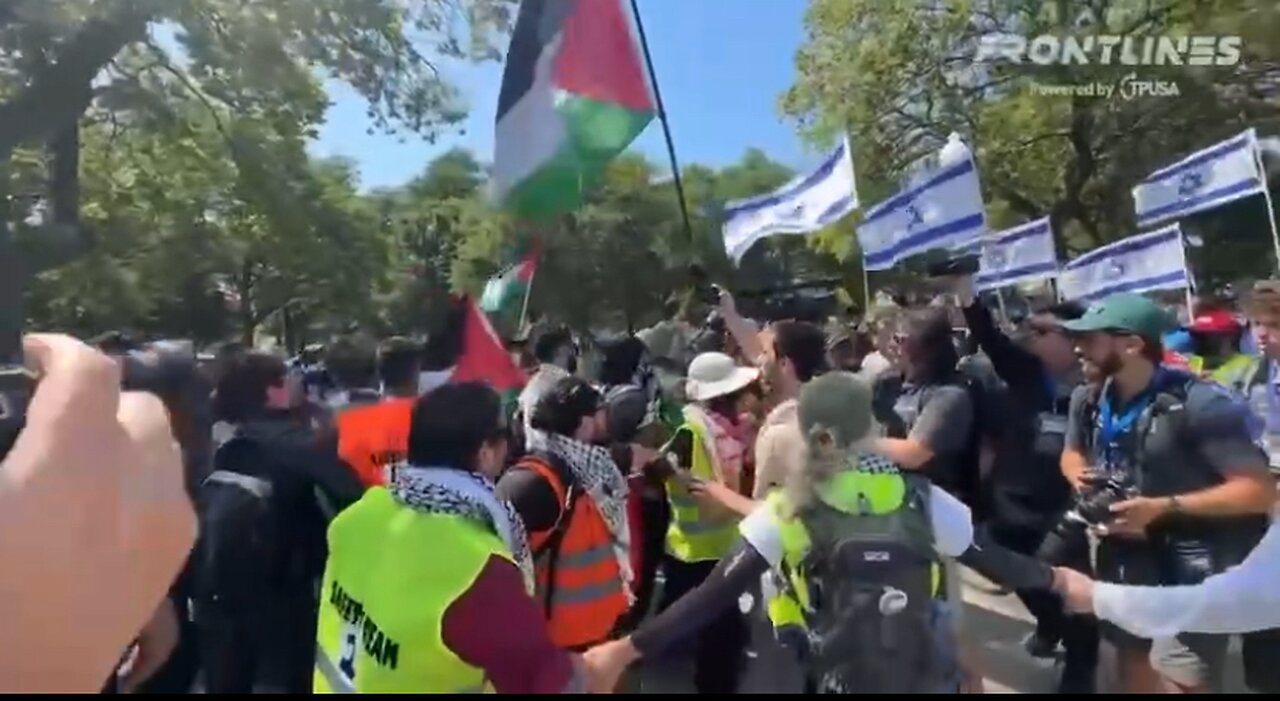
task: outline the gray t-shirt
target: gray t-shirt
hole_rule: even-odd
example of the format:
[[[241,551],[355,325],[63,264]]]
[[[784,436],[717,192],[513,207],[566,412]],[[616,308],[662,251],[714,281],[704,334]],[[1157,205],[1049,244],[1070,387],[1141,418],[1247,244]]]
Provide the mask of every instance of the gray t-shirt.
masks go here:
[[[921,469],[933,483],[963,499],[973,496],[965,493],[969,481],[966,476],[971,471],[976,471],[977,466],[966,464],[976,458],[969,449],[970,437],[974,419],[974,408],[968,393],[963,387],[954,385],[937,385],[919,386],[908,383],[903,385],[894,403],[894,412],[901,421],[905,434],[901,436],[917,441],[930,450],[935,456]]]

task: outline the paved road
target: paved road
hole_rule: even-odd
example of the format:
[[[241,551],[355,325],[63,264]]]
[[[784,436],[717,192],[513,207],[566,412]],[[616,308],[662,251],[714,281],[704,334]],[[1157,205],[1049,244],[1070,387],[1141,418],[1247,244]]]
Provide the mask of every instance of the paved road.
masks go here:
[[[1053,693],[1056,684],[1057,670],[1052,662],[1035,660],[1023,652],[1020,642],[1033,630],[1032,619],[1014,596],[991,595],[989,584],[973,573],[966,573],[965,598],[966,602],[965,629],[974,647],[973,651],[984,674],[986,693]],[[801,689],[798,673],[780,650],[768,645],[757,645],[743,683],[742,693],[795,693]],[[631,680],[629,687],[642,693],[691,693],[690,670],[687,657],[681,659],[648,665]],[[1228,692],[1243,692],[1238,649],[1236,645],[1229,671]],[[1110,680],[1114,678],[1110,664],[1105,659],[1100,674],[1100,689],[1112,688]],[[768,632],[758,628],[754,633],[757,640]]]

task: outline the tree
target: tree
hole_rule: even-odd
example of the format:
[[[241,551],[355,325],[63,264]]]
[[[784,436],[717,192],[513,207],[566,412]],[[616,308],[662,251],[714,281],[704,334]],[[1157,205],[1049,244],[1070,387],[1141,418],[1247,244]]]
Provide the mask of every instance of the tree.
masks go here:
[[[146,119],[119,131],[107,125],[91,125],[84,130],[83,214],[86,227],[97,232],[98,243],[83,257],[36,277],[31,292],[31,319],[43,327],[65,328],[86,334],[125,327],[153,335],[182,335],[209,342],[234,333],[249,341],[265,321],[285,332],[304,324],[316,309],[357,321],[368,316],[372,289],[382,277],[388,255],[369,204],[356,193],[352,165],[341,161],[311,162],[300,142],[278,139],[252,120],[221,113],[218,126],[203,106],[192,99],[172,105],[175,120]],[[18,225],[23,241],[41,236],[40,228]],[[225,148],[224,132],[236,138],[238,159]]]
[[[474,197],[479,194],[486,177],[483,169],[471,151],[459,147],[455,147],[430,162],[424,172],[406,186],[407,195],[417,199],[466,199]]]
[[[816,140],[847,131],[853,140],[863,193],[872,203],[891,193],[913,164],[941,147],[951,132],[959,132],[975,149],[991,222],[997,228],[1048,214],[1052,219],[1064,252],[1077,252],[1135,232],[1129,188],[1152,171],[1184,154],[1255,125],[1264,129],[1280,126],[1276,99],[1280,76],[1280,17],[1262,7],[1221,0],[1154,0],[1142,3],[1097,2],[1065,4],[1024,0],[956,0],[952,2],[919,2],[915,0],[813,0],[805,20],[809,39],[797,56],[798,80],[782,99],[782,106]],[[1115,33],[1129,35],[1241,35],[1243,59],[1236,67],[1145,67],[1138,69],[1099,65],[1043,66],[974,62],[979,36],[996,31],[1024,36]],[[1037,94],[1032,84],[1116,84],[1135,70],[1144,78],[1176,82],[1181,97],[1104,98]],[[1111,27],[1080,28],[1072,24],[1077,17],[1049,10],[1088,7]]]
[[[436,328],[449,307],[449,297],[461,288],[456,283],[463,248],[474,238],[496,243],[503,235],[503,218],[489,208],[483,197],[484,170],[470,150],[454,148],[433,159],[420,174],[403,187],[378,193],[375,197],[383,226],[393,247],[392,278],[382,297],[384,322],[387,326],[400,332],[419,331]]]
[[[195,3],[164,0],[9,0],[0,9],[0,164],[7,162],[18,148],[49,146],[51,179],[49,197],[52,220],[74,226],[78,217],[79,121],[88,111],[108,120],[136,114],[165,115],[178,94],[196,98],[211,113],[234,156],[236,136],[221,123],[224,112],[255,121],[280,138],[299,141],[313,134],[327,105],[319,71],[346,82],[369,101],[369,115],[380,128],[403,126],[430,138],[466,114],[456,88],[441,79],[435,64],[444,58],[495,58],[494,33],[509,26],[511,0],[473,0],[464,6],[451,0],[204,0]],[[41,200],[20,192],[22,205],[9,218],[24,219]]]

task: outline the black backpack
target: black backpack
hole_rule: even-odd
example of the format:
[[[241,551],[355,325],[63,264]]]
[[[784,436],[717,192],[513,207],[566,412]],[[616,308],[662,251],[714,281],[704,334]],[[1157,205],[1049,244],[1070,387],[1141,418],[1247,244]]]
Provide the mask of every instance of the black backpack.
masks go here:
[[[962,367],[957,373],[956,382],[964,389],[970,400],[973,418],[961,463],[965,470],[961,478],[962,500],[975,512],[975,520],[984,520],[990,507],[990,484],[985,480],[981,467],[985,449],[991,452],[994,460],[998,460],[1000,452],[1004,449],[1010,432],[1018,425],[1017,418],[1011,415],[1006,388],[996,378],[994,383],[988,383],[971,370]]]
[[[908,490],[901,508],[890,514],[874,515],[869,508],[852,515],[818,501],[799,512],[811,539],[811,549],[799,566],[809,589],[810,611],[807,615],[809,646],[806,657],[819,693],[927,693],[954,692],[958,677],[949,624],[939,613],[934,593],[935,552],[929,508],[929,482],[917,475],[903,475]]]
[[[214,456],[214,471],[200,484],[196,497],[200,534],[193,554],[195,571],[194,598],[199,602],[225,609],[242,609],[262,602],[269,595],[286,591],[304,579],[306,552],[297,533],[299,526],[290,516],[288,488],[270,476],[268,452],[251,439],[237,435],[222,445]]]

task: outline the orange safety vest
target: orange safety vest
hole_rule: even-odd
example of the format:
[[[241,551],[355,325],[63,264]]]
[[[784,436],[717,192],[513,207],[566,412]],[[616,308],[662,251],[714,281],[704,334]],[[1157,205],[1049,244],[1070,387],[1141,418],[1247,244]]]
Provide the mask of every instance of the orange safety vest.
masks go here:
[[[530,545],[534,554],[537,583],[537,596],[542,603],[553,643],[563,648],[577,650],[605,641],[630,606],[623,587],[621,569],[614,553],[612,539],[606,523],[592,497],[577,492],[580,488],[565,478],[542,456],[527,456],[516,467],[530,470],[542,477],[552,489],[562,507],[560,517],[553,528],[529,533]]]
[[[334,418],[338,434],[338,454],[355,472],[365,487],[386,485],[388,479],[387,468],[403,461],[407,454],[411,414],[416,400],[412,398],[392,398],[365,405],[346,408],[338,412]]]

